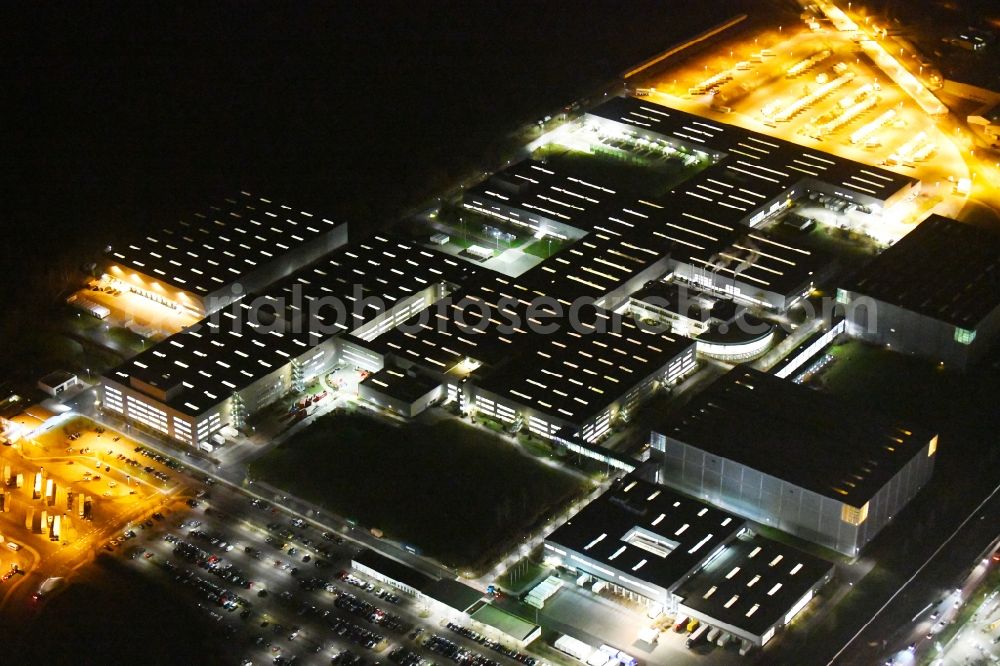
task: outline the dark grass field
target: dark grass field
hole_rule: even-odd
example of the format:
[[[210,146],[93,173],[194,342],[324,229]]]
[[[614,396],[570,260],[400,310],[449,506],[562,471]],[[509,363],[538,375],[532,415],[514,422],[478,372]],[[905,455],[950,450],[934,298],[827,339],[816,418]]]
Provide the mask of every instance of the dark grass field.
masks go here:
[[[251,475],[319,504],[368,528],[377,527],[391,537],[420,547],[425,552],[452,566],[480,568],[517,536],[582,488],[578,480],[566,473],[539,462],[493,436],[450,419],[431,426],[419,425],[395,427],[361,415],[328,415],[317,420],[312,426],[252,463]]]
[[[174,666],[178,664],[236,664],[236,655],[213,634],[213,624],[200,614],[194,604],[177,597],[171,590],[130,568],[120,559],[101,557],[96,562],[83,568],[67,588],[49,600],[36,615],[10,611],[0,627],[0,643],[3,647],[3,663],[61,665],[70,664],[143,664],[147,666]]]

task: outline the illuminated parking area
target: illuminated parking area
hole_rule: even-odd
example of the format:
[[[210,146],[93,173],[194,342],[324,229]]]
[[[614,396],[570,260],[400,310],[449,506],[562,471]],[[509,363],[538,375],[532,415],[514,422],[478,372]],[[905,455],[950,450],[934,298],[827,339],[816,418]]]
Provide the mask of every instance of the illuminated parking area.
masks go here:
[[[828,153],[919,179],[924,184],[919,195],[902,202],[884,215],[878,228],[866,232],[886,244],[903,236],[930,211],[954,217],[965,203],[966,197],[953,191],[956,180],[970,175],[959,145],[936,124],[941,104],[875,41],[857,38],[857,31],[841,31],[799,24],[761,32],[746,39],[722,41],[702,55],[636,82],[650,87],[646,102],[674,107],[803,145],[816,147]],[[715,72],[729,72],[727,77],[705,90],[695,88]],[[892,77],[909,80],[904,91]],[[921,109],[922,91],[930,95]],[[906,151],[899,150],[921,135]]]
[[[123,434],[102,428],[89,419],[72,414],[53,417],[18,430],[11,446],[0,448],[0,463],[5,483],[0,514],[0,530],[7,541],[20,547],[15,551],[10,545],[3,551],[10,556],[0,556],[0,569],[7,569],[11,558],[23,568],[39,567],[53,575],[60,574],[88,556],[106,540],[120,535],[129,523],[163,507],[182,487],[171,470],[150,462],[134,463],[136,443]],[[152,472],[145,470],[155,464]]]

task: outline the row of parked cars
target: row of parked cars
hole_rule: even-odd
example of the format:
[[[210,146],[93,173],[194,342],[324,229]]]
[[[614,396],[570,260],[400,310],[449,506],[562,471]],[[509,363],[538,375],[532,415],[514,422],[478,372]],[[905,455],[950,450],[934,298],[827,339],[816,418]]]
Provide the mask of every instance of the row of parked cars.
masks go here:
[[[373,623],[400,633],[406,632],[409,628],[398,616],[388,613],[368,602],[363,600],[348,592],[342,592],[333,603],[336,607],[346,610]]]
[[[425,662],[420,656],[408,650],[404,647],[400,646],[391,651],[388,656],[389,660],[401,666],[422,666]]]
[[[166,466],[171,469],[176,470],[181,469],[181,464],[172,459],[162,455],[152,450],[142,446],[137,446],[134,451],[143,456],[149,458]]]
[[[498,662],[466,649],[443,637],[435,634],[428,638],[424,644],[425,648],[432,652],[443,656],[462,666],[499,666]]]
[[[473,630],[453,622],[447,622],[447,628],[474,641],[510,658],[530,666],[535,666],[537,662],[535,658],[507,647],[495,641],[484,636]]]
[[[170,477],[166,473],[156,470],[150,466],[143,466],[141,462],[133,458],[130,458],[122,454],[118,454],[117,459],[122,463],[137,469],[141,469],[147,473],[164,482],[169,481]]]
[[[366,629],[354,623],[339,619],[337,619],[329,625],[332,632],[353,642],[368,649],[372,649],[384,640],[384,637],[376,633]]]

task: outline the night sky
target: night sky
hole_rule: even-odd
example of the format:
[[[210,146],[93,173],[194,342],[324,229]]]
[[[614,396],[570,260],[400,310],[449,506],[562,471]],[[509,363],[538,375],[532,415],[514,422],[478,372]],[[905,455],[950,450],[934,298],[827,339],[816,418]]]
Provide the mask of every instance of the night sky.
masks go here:
[[[567,103],[628,66],[713,21],[695,8],[707,3],[682,1],[631,4],[627,13],[609,5],[585,10],[579,3],[386,3],[337,3],[285,12],[250,4],[246,10],[129,9],[126,14],[81,17],[51,13],[21,35],[21,46],[13,49],[15,85],[15,219],[61,231],[114,236],[120,230],[140,231],[236,189],[249,189],[346,218],[360,226],[371,225],[403,203],[438,189],[465,165],[474,164],[505,131]]]
[[[167,3],[136,3],[111,12],[34,8],[5,18],[2,52],[11,81],[5,88],[5,198],[0,214],[4,231],[2,285],[7,307],[27,322],[44,316],[81,265],[96,258],[103,246],[137,237],[242,189],[350,222],[355,240],[392,220],[396,213],[445,188],[459,176],[491,159],[508,131],[556,110],[612,80],[627,67],[734,13],[740,0],[630,2],[627,13],[612,3],[551,2],[547,3],[234,3],[194,9]],[[9,319],[0,326],[0,368],[16,367],[21,323]]]

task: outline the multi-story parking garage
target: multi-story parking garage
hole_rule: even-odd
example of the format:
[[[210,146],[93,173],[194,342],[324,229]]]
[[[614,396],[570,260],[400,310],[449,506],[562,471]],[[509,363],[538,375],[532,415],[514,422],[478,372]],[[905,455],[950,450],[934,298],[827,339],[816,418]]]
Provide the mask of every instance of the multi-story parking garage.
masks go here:
[[[834,397],[741,365],[716,382],[650,436],[650,447],[660,454],[661,465],[655,476],[661,482],[745,517],[854,556],[898,514],[931,477],[939,437],[919,426],[844,405]]]

